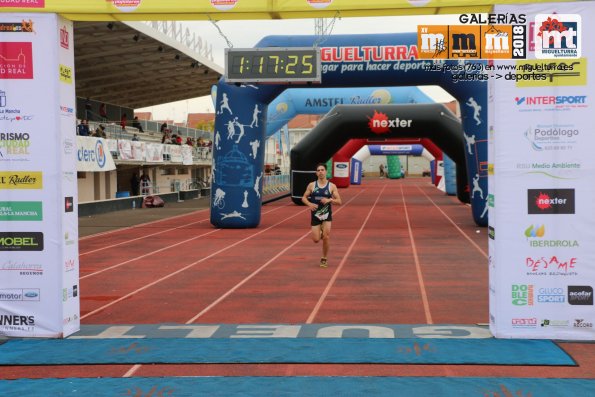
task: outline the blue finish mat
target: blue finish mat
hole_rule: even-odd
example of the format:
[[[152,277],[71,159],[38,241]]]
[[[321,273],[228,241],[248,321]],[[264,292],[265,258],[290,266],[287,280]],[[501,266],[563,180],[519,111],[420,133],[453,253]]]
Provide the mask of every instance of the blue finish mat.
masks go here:
[[[291,338],[223,339],[107,339],[101,340],[55,339],[38,340],[28,339],[12,339],[0,346],[0,365],[122,364],[162,363],[167,364],[194,363],[373,363],[396,364],[481,364],[504,365],[575,365],[573,359],[554,343],[548,340],[460,339],[379,339],[337,338],[315,339]]]
[[[74,396],[96,397],[133,396],[170,396],[174,397],[217,396],[260,396],[338,396],[411,397],[430,396],[453,397],[469,396],[474,397],[507,397],[511,396],[534,397],[564,397],[591,396],[595,395],[595,381],[591,379],[495,378],[452,378],[430,377],[176,377],[136,378],[80,378],[0,381],[0,390],[7,396],[47,397]]]

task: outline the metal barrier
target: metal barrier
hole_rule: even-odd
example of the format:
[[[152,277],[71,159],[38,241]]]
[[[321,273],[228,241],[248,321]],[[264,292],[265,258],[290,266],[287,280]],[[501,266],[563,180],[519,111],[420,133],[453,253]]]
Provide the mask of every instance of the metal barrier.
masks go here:
[[[263,195],[268,195],[284,193],[289,192],[290,189],[289,176],[288,174],[284,175],[268,175],[263,177]]]

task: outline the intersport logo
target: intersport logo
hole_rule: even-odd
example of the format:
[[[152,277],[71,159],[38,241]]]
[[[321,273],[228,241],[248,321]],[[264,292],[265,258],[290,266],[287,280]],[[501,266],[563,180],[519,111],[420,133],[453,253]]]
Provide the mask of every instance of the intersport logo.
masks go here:
[[[575,189],[527,189],[528,210],[528,214],[575,214]]]
[[[534,106],[557,105],[573,105],[586,104],[588,96],[586,94],[581,96],[533,96],[515,97],[514,99],[517,106]]]

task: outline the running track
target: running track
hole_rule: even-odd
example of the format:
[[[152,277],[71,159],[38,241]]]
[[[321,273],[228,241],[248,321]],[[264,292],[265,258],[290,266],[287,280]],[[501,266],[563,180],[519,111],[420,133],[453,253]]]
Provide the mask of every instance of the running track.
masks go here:
[[[305,207],[296,206],[287,199],[263,206],[261,225],[254,229],[215,229],[210,225],[208,210],[195,211],[185,215],[80,239],[81,324],[241,324],[245,323],[294,324],[327,323],[354,324],[475,324],[488,322],[487,230],[477,228],[472,220],[469,207],[435,189],[427,178],[401,180],[367,179],[363,185],[340,190],[344,205],[335,207],[328,269],[318,268],[321,248],[309,239],[309,215]],[[271,376],[294,375],[347,376],[498,376],[591,378],[595,368],[595,345],[586,343],[562,343],[562,347],[578,362],[579,367],[543,367],[447,365],[240,365],[138,365],[3,367],[1,378],[85,377],[235,375]]]

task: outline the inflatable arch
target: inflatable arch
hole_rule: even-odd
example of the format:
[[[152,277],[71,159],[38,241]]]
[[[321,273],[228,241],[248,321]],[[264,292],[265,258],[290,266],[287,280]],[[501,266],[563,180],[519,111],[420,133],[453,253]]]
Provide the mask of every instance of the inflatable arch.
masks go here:
[[[364,145],[380,143],[380,142],[377,138],[373,141],[365,139],[352,139],[343,146],[333,157],[333,167],[339,166],[342,164],[349,164],[350,160]],[[443,155],[442,151],[428,138],[419,138],[421,139],[412,140],[427,147],[435,159],[442,162]],[[333,182],[339,187],[348,187],[350,181],[348,176],[342,177],[333,176]],[[412,143],[410,139],[399,138],[388,141],[386,138],[381,140],[383,144],[401,144]],[[440,182],[440,177],[437,176],[432,178],[432,181],[437,187]],[[437,173],[435,169],[436,163],[431,163],[432,172],[435,176]]]
[[[288,123],[298,114],[325,114],[336,105],[353,105],[360,104],[365,105],[409,103],[431,103],[435,102],[417,87],[360,87],[356,88],[292,88],[286,90],[268,105],[266,136],[269,137]]]
[[[442,71],[430,71],[433,61],[417,60],[417,33],[400,34],[354,35],[338,35],[329,37],[321,49],[322,67],[322,83],[318,88],[341,87],[364,87],[438,85],[442,87],[461,103],[461,114],[465,139],[460,142],[460,149],[467,164],[469,176],[477,176],[475,182],[482,190],[487,192],[487,86],[486,81],[453,79],[453,68],[446,68]],[[210,221],[213,225],[223,228],[243,228],[256,227],[260,222],[260,214],[267,112],[268,105],[290,85],[271,85],[227,84],[222,78],[217,86],[215,133]],[[270,36],[263,39],[256,47],[312,47],[316,40],[317,36]],[[487,216],[482,213],[486,202],[478,197],[471,200],[474,221],[480,225],[487,225]],[[460,165],[456,158],[462,157],[448,155]],[[340,148],[334,146],[331,156]],[[393,119],[402,117],[392,113]],[[427,121],[419,121],[420,125],[426,125]],[[378,136],[392,130],[392,126]],[[474,181],[468,180],[465,184],[471,185]],[[444,61],[448,64],[458,61]],[[459,185],[459,191],[465,190]],[[379,110],[382,105],[375,105]]]
[[[353,171],[351,177],[351,183],[360,185],[361,181],[362,163],[368,159],[371,155],[403,155],[422,156],[430,162],[434,162],[435,158],[429,151],[420,144],[415,144],[407,145],[388,143],[386,142],[382,144],[364,145],[358,151],[351,159],[351,168]],[[355,171],[359,169],[359,174]]]
[[[345,141],[354,138],[373,138],[384,125],[383,121],[394,120],[397,126],[396,131],[387,131],[385,136],[393,138],[398,137],[417,137],[422,134],[429,137],[446,153],[457,163],[457,182],[460,201],[464,201],[465,195],[466,175],[464,151],[464,141],[460,122],[448,116],[447,108],[441,104],[412,104],[408,105],[378,105],[374,106],[354,105],[339,105],[333,108],[317,126],[291,150],[291,192],[292,200],[297,204],[301,203],[301,197],[307,186],[314,178],[316,164],[323,161],[342,146]]]
[[[267,111],[267,127],[266,134],[267,138],[274,134],[293,119],[297,114],[326,114],[333,106],[341,104],[351,105],[360,104],[366,105],[381,104],[414,103],[434,103],[433,100],[416,87],[363,87],[361,88],[320,88],[316,89],[302,88],[292,88],[285,91],[269,104]],[[333,156],[333,167],[349,164],[349,159],[365,143],[351,140]],[[340,188],[348,187],[350,182],[349,175],[342,177],[334,177],[333,182]],[[433,143],[429,143],[427,138],[425,144],[436,148],[435,158],[442,161],[442,153]],[[437,186],[440,178],[438,177],[432,180]],[[437,174],[434,169],[432,175]]]

